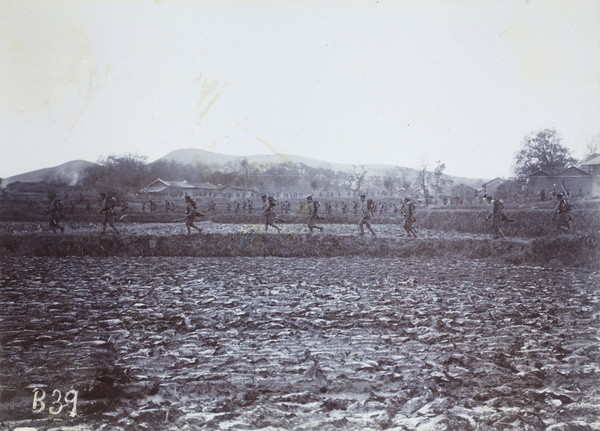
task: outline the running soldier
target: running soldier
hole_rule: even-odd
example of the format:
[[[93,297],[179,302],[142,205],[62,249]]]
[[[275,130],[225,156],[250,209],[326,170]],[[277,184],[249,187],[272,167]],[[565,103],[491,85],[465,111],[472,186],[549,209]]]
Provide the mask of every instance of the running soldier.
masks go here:
[[[275,219],[277,219],[274,209],[276,205],[276,199],[272,197],[268,197],[267,204],[263,212],[265,216],[265,232],[268,231],[269,226],[274,227],[279,233],[280,231],[279,227],[274,224]]]
[[[197,216],[203,216],[204,214],[198,212],[197,209],[198,206],[195,200],[192,199],[189,195],[185,195],[186,207],[186,216],[185,218],[186,222],[186,226],[188,235],[192,234],[191,233],[191,228],[196,229],[201,234],[202,230],[194,224],[195,218]]]
[[[361,205],[362,216],[358,224],[360,231],[360,236],[364,236],[364,230],[363,226],[366,225],[369,230],[374,237],[376,234],[372,228],[370,222],[370,218],[374,209],[374,202],[370,199],[365,201],[366,197],[363,193],[360,197]]]
[[[412,234],[416,239],[416,229],[412,226],[416,219],[414,215],[415,207],[414,201],[409,197],[405,197],[404,202],[400,209],[404,216],[404,224],[403,226],[409,238]]]
[[[492,228],[494,236],[493,239],[506,238],[501,228],[501,224],[506,221],[513,222],[514,220],[509,218],[503,213],[504,205],[504,201],[501,199],[494,199],[490,196],[485,196],[488,202],[490,202],[492,207],[491,213],[485,219],[492,222]]]
[[[572,208],[572,204],[566,195],[567,194],[560,193],[556,194],[557,203],[554,210],[552,219],[555,223],[557,228],[565,232],[569,232],[573,220],[570,212]]]
[[[324,228],[316,225],[318,219],[324,219],[318,215],[318,209],[320,205],[318,201],[313,201],[312,196],[308,196],[306,199],[309,206],[310,216],[308,221],[308,225],[311,235],[314,229],[319,229],[320,232],[322,232]]]
[[[101,192],[100,195],[102,200],[101,204],[101,208],[98,212],[98,214],[104,213],[103,228],[101,234],[106,234],[106,229],[108,223],[118,236],[120,233],[114,222],[114,209],[116,206],[116,197],[110,197],[105,193]]]

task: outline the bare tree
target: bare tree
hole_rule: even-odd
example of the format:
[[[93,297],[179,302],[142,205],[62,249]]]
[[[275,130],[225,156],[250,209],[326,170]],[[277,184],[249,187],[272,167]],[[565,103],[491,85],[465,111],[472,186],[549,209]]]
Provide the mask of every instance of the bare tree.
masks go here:
[[[583,161],[587,161],[591,159],[600,155],[600,133],[587,140],[586,147],[586,154],[583,159]]]
[[[430,204],[429,203],[430,197],[430,192],[428,182],[429,184],[429,174],[427,171],[427,164],[424,160],[422,163],[421,169],[419,173],[419,179],[420,187],[423,193],[425,200],[426,205]]]
[[[350,187],[349,187],[352,192],[356,192],[360,191],[364,183],[365,177],[368,172],[363,165],[359,165],[361,172],[358,172],[358,169],[356,165],[353,165],[353,173],[349,176],[350,182]]]

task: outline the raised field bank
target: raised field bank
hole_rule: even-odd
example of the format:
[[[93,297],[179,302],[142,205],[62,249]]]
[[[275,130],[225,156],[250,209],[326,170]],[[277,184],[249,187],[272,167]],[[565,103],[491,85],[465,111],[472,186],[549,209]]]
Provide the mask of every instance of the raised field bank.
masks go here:
[[[600,380],[598,330],[600,323],[599,271],[600,219],[597,203],[588,202],[572,211],[575,223],[570,233],[559,232],[551,223],[551,208],[514,208],[503,239],[493,239],[485,208],[417,208],[417,238],[407,238],[400,216],[382,215],[371,219],[376,236],[358,236],[357,215],[333,213],[320,222],[325,231],[309,234],[304,214],[282,214],[281,232],[266,230],[260,214],[210,214],[195,221],[202,231],[187,236],[185,222],[173,222],[180,214],[133,213],[117,225],[121,234],[101,233],[100,216],[77,212],[64,222],[65,232],[51,233],[46,218],[34,215],[20,218],[0,212],[0,296],[2,303],[0,333],[0,429],[73,430],[401,430],[598,429],[600,425]]]

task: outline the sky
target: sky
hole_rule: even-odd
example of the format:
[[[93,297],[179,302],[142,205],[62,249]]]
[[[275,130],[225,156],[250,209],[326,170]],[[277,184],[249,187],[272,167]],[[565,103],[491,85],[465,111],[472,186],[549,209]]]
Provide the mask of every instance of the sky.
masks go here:
[[[232,155],[291,154],[342,164],[386,164],[433,170],[438,161],[445,164],[447,174],[475,178],[510,177],[515,154],[525,136],[546,128],[555,128],[575,157],[584,157],[588,143],[600,136],[600,0],[432,0],[360,1],[356,0],[284,1],[258,0],[79,0],[75,1],[7,0],[0,3],[0,177],[6,177],[79,159],[94,161],[112,154],[137,154],[153,161],[179,148],[198,148]]]

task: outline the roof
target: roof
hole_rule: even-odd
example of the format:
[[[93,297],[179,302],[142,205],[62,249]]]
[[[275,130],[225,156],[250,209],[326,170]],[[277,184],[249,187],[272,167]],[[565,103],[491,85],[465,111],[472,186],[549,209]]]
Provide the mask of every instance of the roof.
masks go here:
[[[462,190],[466,189],[469,190],[476,191],[476,189],[463,183],[460,184],[452,188],[452,191],[458,190]]]
[[[185,180],[183,181],[162,181],[166,183],[167,183],[169,187],[173,187],[185,189],[195,189],[199,188],[199,187],[193,184],[189,183]]]
[[[158,178],[148,185],[142,188],[141,191],[148,192],[160,192],[170,187],[175,188],[181,189],[196,190],[214,190],[218,188],[218,187],[210,183],[199,183],[201,184],[190,183],[185,180],[181,181],[168,181]]]
[[[549,174],[542,170],[539,170],[529,175],[530,177],[533,176],[537,176],[550,177],[550,174]]]
[[[576,167],[569,167],[559,172],[555,175],[553,175],[557,177],[570,176],[590,176],[590,174]]]
[[[600,165],[600,156],[597,156],[585,162],[581,163],[581,166],[585,166]]]
[[[481,187],[483,187],[491,184],[495,182],[505,182],[505,180],[499,177],[497,177],[481,185]]]

